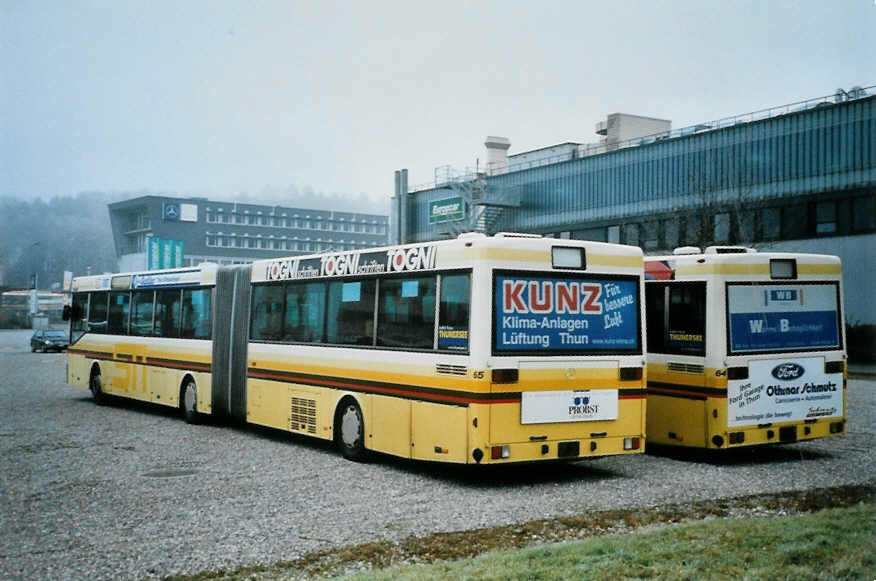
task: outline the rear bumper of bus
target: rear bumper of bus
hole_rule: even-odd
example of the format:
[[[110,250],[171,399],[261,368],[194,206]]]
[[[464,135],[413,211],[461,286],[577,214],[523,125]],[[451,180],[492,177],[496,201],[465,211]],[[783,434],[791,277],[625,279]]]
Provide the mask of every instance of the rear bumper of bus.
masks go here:
[[[644,438],[640,436],[617,436],[555,441],[537,441],[506,444],[492,444],[483,448],[474,448],[469,462],[479,464],[500,464],[554,460],[573,460],[610,455],[643,453],[644,449]]]
[[[734,428],[718,433],[711,434],[707,444],[709,448],[722,449],[765,444],[787,444],[833,436],[840,436],[845,434],[846,426],[846,418],[829,418],[800,422],[769,424],[762,424],[757,426]]]

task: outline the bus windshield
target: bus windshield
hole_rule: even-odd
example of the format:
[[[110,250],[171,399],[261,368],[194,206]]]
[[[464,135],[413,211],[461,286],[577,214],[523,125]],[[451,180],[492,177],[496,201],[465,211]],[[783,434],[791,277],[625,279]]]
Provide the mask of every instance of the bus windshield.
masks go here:
[[[639,281],[634,277],[582,276],[508,272],[496,274],[494,281],[494,354],[579,354],[617,353],[628,354],[641,352],[640,331]]]
[[[768,283],[764,284],[744,283],[727,283],[728,350],[730,354],[783,352],[792,351],[841,349],[841,343],[838,283]]]

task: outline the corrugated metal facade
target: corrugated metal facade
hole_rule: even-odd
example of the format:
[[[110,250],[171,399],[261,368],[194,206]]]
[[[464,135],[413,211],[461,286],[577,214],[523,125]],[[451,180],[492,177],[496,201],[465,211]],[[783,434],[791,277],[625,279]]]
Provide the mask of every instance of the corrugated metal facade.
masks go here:
[[[575,229],[610,220],[622,221],[636,217],[657,215],[701,205],[706,198],[711,203],[738,201],[754,202],[876,186],[876,120],[874,116],[876,96],[836,104],[825,103],[803,111],[615,151],[487,178],[487,183],[496,191],[520,191],[520,207],[505,210],[495,230],[534,232],[550,232]],[[409,221],[406,229],[408,240],[419,241],[443,237],[428,221],[429,202],[456,195],[451,191],[440,187],[407,195]]]

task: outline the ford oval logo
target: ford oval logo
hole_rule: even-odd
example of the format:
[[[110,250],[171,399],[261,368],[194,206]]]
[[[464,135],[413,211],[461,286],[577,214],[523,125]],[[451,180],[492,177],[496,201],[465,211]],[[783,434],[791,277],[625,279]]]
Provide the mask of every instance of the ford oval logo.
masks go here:
[[[805,373],[805,369],[801,365],[794,363],[783,363],[773,368],[771,373],[774,378],[781,380],[792,380],[800,378]]]

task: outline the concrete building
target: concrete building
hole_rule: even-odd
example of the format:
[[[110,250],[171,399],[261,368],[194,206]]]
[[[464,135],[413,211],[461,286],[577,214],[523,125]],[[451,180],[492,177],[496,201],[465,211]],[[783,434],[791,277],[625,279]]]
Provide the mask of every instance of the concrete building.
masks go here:
[[[388,237],[388,218],[384,215],[212,201],[205,198],[179,198],[150,195],[110,204],[109,211],[116,252],[120,271],[147,270],[148,262],[147,254],[150,238],[183,242],[182,266],[208,261],[224,264],[247,263],[257,259],[304,254],[333,250],[349,250],[385,245]]]
[[[436,172],[436,184],[409,192],[406,169],[397,173],[391,220],[393,242],[410,242],[437,239],[470,230],[488,232],[513,231],[638,245],[652,255],[684,245],[739,244],[765,249],[839,254],[844,264],[846,321],[876,324],[876,312],[869,295],[876,286],[876,98],[873,87],[857,88],[823,97],[673,130],[669,121],[615,113],[597,125],[597,133],[605,139],[589,144],[571,142],[506,156],[512,140],[490,136],[486,141],[488,166],[482,170]]]

